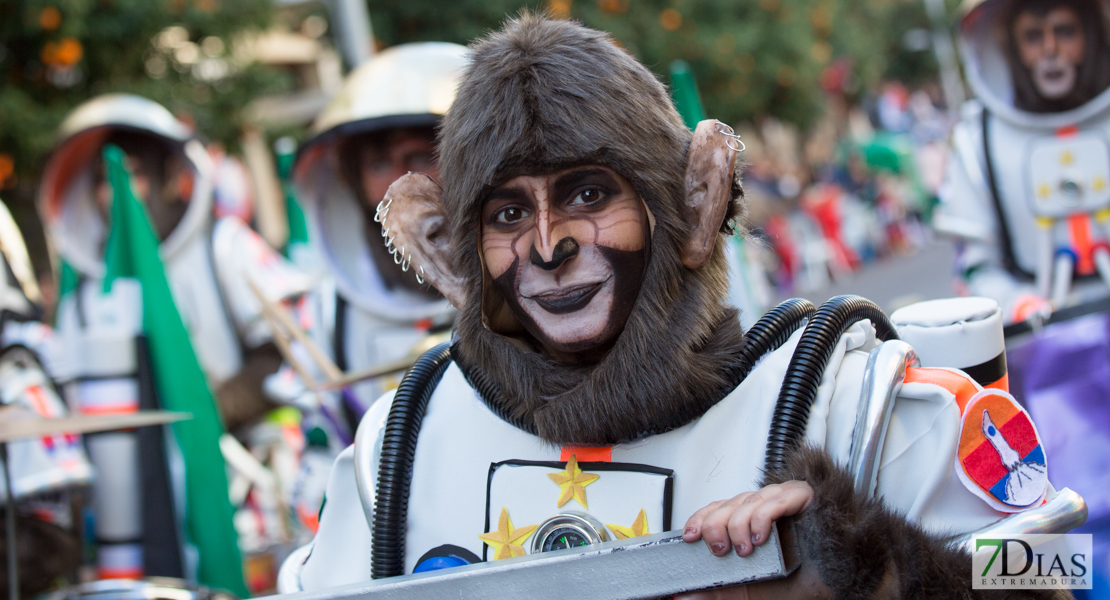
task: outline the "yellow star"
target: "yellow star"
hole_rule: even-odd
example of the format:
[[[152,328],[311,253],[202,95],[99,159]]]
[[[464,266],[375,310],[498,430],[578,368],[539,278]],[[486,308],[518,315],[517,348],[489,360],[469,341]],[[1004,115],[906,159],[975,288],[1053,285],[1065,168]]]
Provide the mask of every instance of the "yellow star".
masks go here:
[[[626,527],[613,524],[605,524],[609,529],[613,531],[617,539],[625,539],[647,535],[649,534],[645,510],[641,509],[631,527]]]
[[[1046,184],[1041,183],[1037,188],[1037,194],[1040,198],[1044,198],[1048,197],[1051,193],[1050,187]]]
[[[1062,154],[1060,160],[1061,164],[1067,166],[1072,164],[1075,160],[1074,156],[1070,150],[1065,150]]]
[[[1092,189],[1097,192],[1101,192],[1107,187],[1107,183],[1105,179],[1100,176],[1096,176],[1092,183]]]
[[[557,502],[557,507],[561,507],[573,497],[582,507],[588,509],[586,495],[584,488],[597,480],[600,475],[583,472],[578,466],[576,455],[572,455],[567,464],[566,471],[547,475],[561,487],[561,494]]]
[[[537,525],[526,526],[518,529],[514,528],[508,514],[507,508],[503,507],[500,516],[497,531],[479,535],[478,537],[495,551],[494,560],[523,556],[527,553],[521,544],[537,529]]]

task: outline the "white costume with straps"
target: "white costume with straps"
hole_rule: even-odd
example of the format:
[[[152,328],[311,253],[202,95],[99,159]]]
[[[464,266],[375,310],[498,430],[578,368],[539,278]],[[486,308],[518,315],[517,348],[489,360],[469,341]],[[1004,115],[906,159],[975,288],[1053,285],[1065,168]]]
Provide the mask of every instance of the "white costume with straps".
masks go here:
[[[457,44],[428,42],[398,45],[381,53],[351,72],[341,90],[312,126],[312,137],[299,150],[293,173],[298,199],[304,207],[310,233],[311,250],[325,275],[299,309],[302,322],[313,340],[342,371],[355,372],[407,357],[426,337],[429,330],[447,328],[453,320],[455,311],[447,301],[387,286],[370,249],[383,243],[378,224],[373,222],[342,171],[340,152],[343,141],[350,137],[405,128],[432,128],[453,101],[458,76],[465,63],[466,48]],[[321,394],[320,402],[336,417],[351,411],[360,415],[384,392],[398,385],[400,373],[363,381],[350,387],[347,401],[334,394]],[[287,367],[268,381],[267,389],[273,398],[311,408],[318,401]],[[343,418],[333,418],[344,436],[350,436]],[[318,369],[312,375],[322,379],[325,374]],[[306,368],[313,368],[311,361],[304,361]]]
[[[1008,3],[997,0],[973,1],[961,28],[961,45],[969,83],[977,97],[961,108],[960,120],[952,134],[950,155],[935,217],[936,228],[963,241],[956,261],[971,294],[996,299],[1011,321],[1014,304],[1022,295],[1037,294],[1054,300],[1058,306],[1087,302],[1110,294],[1110,259],[1103,266],[1094,255],[1110,241],[1110,88],[1081,106],[1064,112],[1033,113],[1014,107],[1014,87],[999,24]]]
[[[191,189],[184,214],[159,246],[159,251],[176,308],[190,336],[194,351],[212,389],[236,375],[243,365],[244,353],[270,341],[270,331],[261,316],[261,308],[245,280],[250,277],[272,302],[294,296],[307,289],[311,280],[285,261],[235,216],[212,222],[213,169],[209,155],[190,130],[158,104],[137,96],[107,95],[89,101],[72,112],[60,128],[60,142],[46,165],[38,201],[49,234],[62,259],[77,275],[77,286],[58,301],[56,324],[62,353],[56,378],[63,383],[68,402],[79,411],[91,414],[136,412],[140,407],[142,358],[138,338],[142,332],[142,297],[139,281],[125,277],[114,282],[110,293],[103,293],[104,249],[109,230],[93,189],[102,147],[114,129],[140,131],[164,140],[183,154],[183,177]],[[96,504],[101,577],[142,577],[142,535],[143,531],[138,436],[127,431],[90,438],[88,448],[101,473],[112,473],[97,484]]]

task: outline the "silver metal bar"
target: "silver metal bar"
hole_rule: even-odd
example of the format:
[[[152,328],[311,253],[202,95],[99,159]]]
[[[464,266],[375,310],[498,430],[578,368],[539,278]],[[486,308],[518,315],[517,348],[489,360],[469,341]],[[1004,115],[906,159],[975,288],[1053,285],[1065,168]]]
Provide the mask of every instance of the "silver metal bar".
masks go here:
[[[848,467],[855,479],[857,492],[870,496],[874,493],[883,446],[895,399],[904,380],[907,367],[920,363],[912,347],[902,341],[892,340],[883,343],[869,354],[864,376],[861,398],[855,423]]]
[[[15,520],[16,503],[10,475],[8,448],[8,442],[0,442],[0,459],[3,463],[3,475],[7,492],[6,529],[7,563],[9,586],[9,600],[19,600],[19,578],[17,552],[16,519]]]
[[[1077,493],[1067,488],[1058,491],[1054,497],[1043,505],[1014,514],[978,530],[950,538],[948,544],[972,553],[971,543],[973,536],[980,536],[1014,534],[1055,534],[1066,533],[1084,524],[1088,515],[1088,508],[1083,498]]]
[[[680,530],[591,546],[482,563],[433,572],[392,578],[322,590],[271,597],[283,600],[371,600],[414,599],[430,600],[490,597],[496,589],[498,596],[521,598],[550,597],[554,591],[559,597],[619,600],[633,600],[671,596],[675,594],[751,583],[785,577],[799,565],[790,521],[779,520],[767,542],[744,559],[731,552],[723,557],[713,556],[702,542],[683,543]]]

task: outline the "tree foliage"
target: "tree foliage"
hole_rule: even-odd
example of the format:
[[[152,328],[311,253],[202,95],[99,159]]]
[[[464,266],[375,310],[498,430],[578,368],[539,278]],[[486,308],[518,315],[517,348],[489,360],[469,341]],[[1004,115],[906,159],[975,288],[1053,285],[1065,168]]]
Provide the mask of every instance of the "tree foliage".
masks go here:
[[[526,8],[579,19],[590,26],[611,32],[617,41],[666,80],[667,65],[679,58],[691,64],[709,115],[733,123],[769,114],[805,127],[820,116],[822,72],[835,61],[844,61],[850,73],[848,93],[858,93],[889,74],[927,78],[935,76],[936,65],[929,53],[905,51],[901,40],[909,29],[929,27],[921,0],[550,0],[543,4],[506,0],[455,0],[447,4],[433,0],[368,0],[375,33],[386,45],[412,41],[440,40],[464,43],[498,26],[505,16]]]

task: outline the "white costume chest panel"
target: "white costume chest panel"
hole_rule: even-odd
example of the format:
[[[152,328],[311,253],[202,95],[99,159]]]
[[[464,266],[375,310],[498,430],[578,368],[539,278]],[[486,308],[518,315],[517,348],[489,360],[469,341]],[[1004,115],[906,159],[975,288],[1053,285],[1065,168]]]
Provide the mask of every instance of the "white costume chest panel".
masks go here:
[[[558,462],[511,461],[491,466],[487,490],[487,519],[483,531],[497,531],[503,510],[512,520],[516,528],[541,524],[557,515],[570,513],[591,516],[603,530],[601,539],[617,539],[672,529],[673,489],[673,474],[670,470],[626,463],[602,462],[582,463],[571,473],[567,473],[567,463]],[[538,533],[523,541],[523,547],[530,549],[539,537]],[[497,551],[486,546],[483,559],[492,560]],[[639,517],[640,534],[627,535]],[[582,544],[562,540],[562,545],[568,547]]]
[[[991,160],[1002,205],[1013,242],[1013,250],[1016,261],[1026,272],[1036,272],[1038,246],[1030,241],[1037,239],[1036,213],[1059,219],[1080,209],[1096,210],[1110,202],[1110,157],[1107,141],[1110,130],[1110,115],[1105,115],[1088,123],[1081,124],[1076,134],[1060,137],[1050,130],[1020,127],[992,114],[989,119]],[[965,124],[976,132],[974,136],[980,161],[984,161],[980,123]],[[1064,223],[1057,223],[1056,242],[1066,245],[1068,238]],[[1103,239],[1102,229],[1094,226],[1092,234],[1097,241]],[[1068,181],[1079,186],[1079,196],[1074,196]]]
[[[1105,136],[1099,131],[1086,131],[1067,136],[1032,140],[1028,148],[1028,186],[1027,198],[1032,199],[1031,210],[1036,215],[1059,219],[1075,214],[1091,214],[1110,205],[1110,152]]]

